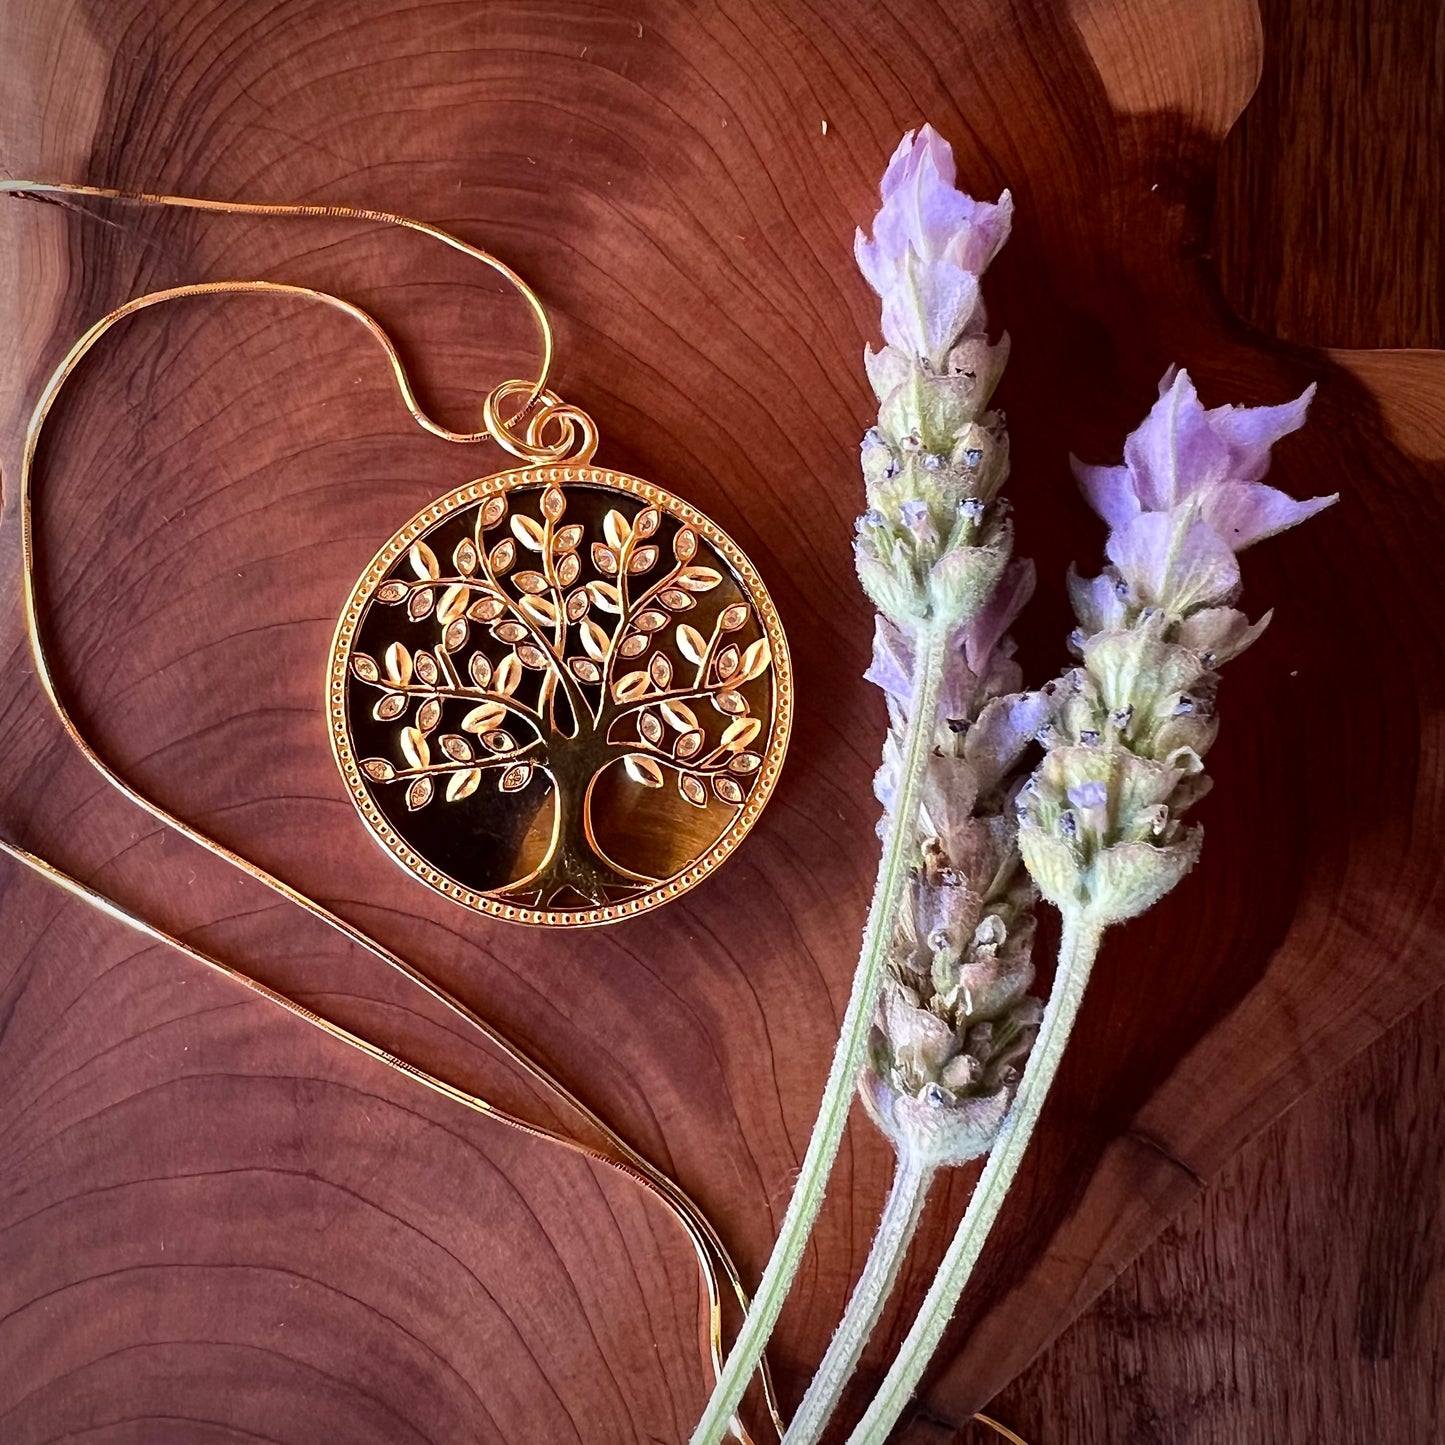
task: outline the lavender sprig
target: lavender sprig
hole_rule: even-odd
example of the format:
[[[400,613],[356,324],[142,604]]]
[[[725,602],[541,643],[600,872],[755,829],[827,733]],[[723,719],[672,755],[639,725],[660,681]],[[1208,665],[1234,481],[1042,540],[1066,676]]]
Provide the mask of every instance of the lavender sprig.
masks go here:
[[[858,233],[858,264],[881,297],[885,348],[865,358],[880,405],[878,423],[863,440],[862,458],[868,509],[858,524],[855,551],[860,581],[879,610],[883,660],[897,665],[893,726],[878,789],[885,802],[880,869],[852,988],[818,1116],[775,1247],[731,1354],[693,1437],[693,1445],[717,1445],[781,1310],[821,1203],[868,1045],[887,961],[907,962],[899,941],[916,929],[915,883],[927,866],[918,820],[924,807],[937,832],[944,764],[931,769],[942,714],[981,724],[991,695],[970,668],[966,630],[986,609],[1008,567],[1012,536],[1006,508],[996,497],[1007,471],[1007,439],[1001,416],[986,409],[1007,348],[987,342],[978,278],[1007,237],[1012,212],[1007,192],[996,204],[977,203],[955,188],[952,151],[930,126],[904,137],[885,173],[871,240]],[[937,1067],[961,1117],[1008,1066],[1002,1041],[987,1049],[981,1032],[969,1057],[988,1055],[977,1079],[963,1079],[970,1066],[914,1052],[921,1067]],[[893,1222],[906,1238],[922,1201],[917,1179],[901,1180]],[[909,1106],[878,1093],[882,1118],[901,1120]],[[895,994],[891,1016],[906,1028],[907,996]],[[974,639],[973,663],[992,653],[1006,620],[983,651]],[[966,672],[970,697],[954,701]],[[959,936],[958,968],[968,940]]]
[[[936,1171],[986,1155],[1002,1126],[1042,1014],[1042,1002],[1030,996],[1036,890],[1019,860],[1013,798],[1023,780],[1012,766],[1055,709],[1055,691],[1021,693],[1021,675],[1005,630],[1033,591],[1033,565],[1015,561],[988,606],[956,636],[947,658],[933,747],[924,764],[924,792],[917,827],[919,861],[909,876],[897,933],[887,957],[877,1012],[858,1086],[864,1105],[898,1156],[895,1176],[870,1252],[838,1328],[785,1437],[790,1445],[809,1445],[820,1437],[891,1293]],[[876,786],[888,821],[895,784],[897,741],[906,729],[911,663],[908,641],[880,617],[869,676],[888,694],[891,730]]]
[[[1160,399],[1126,443],[1122,467],[1075,466],[1088,500],[1111,526],[1104,573],[1091,580],[1070,579],[1079,626],[1069,641],[1083,664],[1059,680],[1060,710],[1047,733],[1045,757],[1018,798],[1020,850],[1039,889],[1062,913],[1063,935],[1054,987],[1014,1100],[970,1203],[918,1317],[877,1395],[851,1438],[851,1445],[882,1445],[909,1399],[955,1308],[1027,1146],[1076,1017],[1104,927],[1144,912],[1172,888],[1197,860],[1203,830],[1183,824],[1179,817],[1208,787],[1201,762],[1217,731],[1214,707],[1219,667],[1253,642],[1270,619],[1253,623],[1233,606],[1241,586],[1237,551],[1304,520],[1336,500],[1334,496],[1301,502],[1261,483],[1275,442],[1301,425],[1314,388],[1284,407],[1203,409],[1187,373],[1170,371],[1161,385]]]

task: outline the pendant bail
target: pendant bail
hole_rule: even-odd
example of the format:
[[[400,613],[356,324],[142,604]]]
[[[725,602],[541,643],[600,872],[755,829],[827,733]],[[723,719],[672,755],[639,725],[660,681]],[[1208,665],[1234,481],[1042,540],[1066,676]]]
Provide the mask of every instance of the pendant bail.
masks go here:
[[[585,464],[592,460],[598,441],[598,429],[590,416],[575,405],[564,402],[557,394],[546,388],[537,393],[535,382],[512,378],[501,383],[488,395],[483,404],[483,421],[487,433],[509,453],[528,463],[549,464],[566,461]],[[554,441],[546,441],[543,437],[550,426],[558,429]],[[503,407],[522,397],[521,404],[508,415]]]

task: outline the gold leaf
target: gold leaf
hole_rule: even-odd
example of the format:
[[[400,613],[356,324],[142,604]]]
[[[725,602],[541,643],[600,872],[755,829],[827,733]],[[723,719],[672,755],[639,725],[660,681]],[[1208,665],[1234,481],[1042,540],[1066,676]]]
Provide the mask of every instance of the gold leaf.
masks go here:
[[[638,657],[647,650],[651,639],[645,634],[633,634],[624,640],[618,647],[618,655],[625,659],[632,659]]]
[[[616,552],[611,548],[601,543],[593,543],[591,549],[591,557],[593,565],[598,571],[608,575],[616,574],[618,568],[618,558]]]
[[[736,672],[739,664],[739,652],[736,644],[729,644],[718,653],[715,662],[716,671],[719,678],[727,680]]]
[[[385,722],[394,720],[404,712],[407,702],[406,695],[399,693],[387,693],[378,700],[373,709],[373,715],[375,719]]]
[[[656,507],[649,505],[639,512],[633,520],[633,533],[639,538],[646,538],[652,535],[657,529],[660,519],[660,513]]]
[[[679,784],[679,791],[686,801],[697,807],[702,808],[706,806],[707,800],[706,790],[699,779],[689,774],[685,774],[680,777]]]
[[[462,617],[465,612],[471,596],[471,588],[462,584],[452,584],[442,592],[437,612],[438,621],[444,625]],[[470,546],[469,542],[461,545]]]
[[[698,719],[692,709],[685,703],[678,701],[669,701],[659,705],[664,717],[673,728],[680,732],[685,732],[699,728]]]
[[[471,768],[453,774],[448,783],[446,790],[446,801],[451,802],[463,800],[476,792],[483,775],[480,768]]]
[[[742,627],[748,619],[749,609],[746,604],[736,603],[725,608],[721,614],[719,621],[720,630],[727,632],[735,631]]]
[[[444,633],[442,647],[449,653],[454,653],[460,650],[466,643],[469,633],[469,625],[465,617],[454,619],[447,627]]]
[[[521,592],[533,595],[540,595],[548,590],[549,584],[543,575],[535,571],[521,571],[513,575],[513,583]],[[516,522],[520,518],[514,517],[512,521]]]
[[[577,580],[581,570],[581,561],[575,553],[568,553],[561,558],[556,567],[556,573],[559,585],[563,587],[569,587]]]
[[[668,621],[667,615],[657,610],[649,609],[638,614],[634,621],[634,626],[644,633],[657,631],[666,626]]]
[[[430,698],[418,709],[416,726],[423,733],[429,733],[434,730],[440,720],[441,710],[441,702],[436,698]]]
[[[702,566],[690,566],[683,569],[677,579],[679,586],[688,590],[696,592],[708,591],[720,584],[722,580],[721,574],[714,569]]]
[[[767,638],[760,638],[748,647],[742,657],[741,673],[743,681],[749,681],[761,675],[769,666],[771,659],[770,647]]]
[[[379,670],[374,659],[368,655],[359,653],[352,656],[352,670],[355,675],[364,682],[373,683],[379,680]]]
[[[430,687],[438,682],[439,672],[437,664],[430,652],[418,650],[413,659],[415,675],[424,683]]]
[[[628,572],[634,575],[639,575],[648,571],[656,564],[658,557],[658,548],[654,545],[649,545],[637,548],[630,559],[628,565]]]
[[[414,811],[421,809],[431,801],[434,791],[434,783],[432,777],[422,777],[413,781],[407,792],[406,801],[409,810]]]
[[[549,520],[555,522],[563,515],[566,505],[565,497],[561,490],[554,486],[549,486],[542,496],[541,509],[544,516]]]
[[[595,581],[587,583],[587,590],[594,604],[602,610],[612,613],[620,613],[621,607],[619,590],[614,584],[599,581]]]
[[[489,559],[489,565],[494,575],[501,575],[511,568],[515,561],[516,555],[516,545],[511,539],[505,539],[497,544],[492,550]]]
[[[736,805],[743,801],[743,794],[741,788],[735,780],[725,775],[718,775],[713,778],[712,785],[714,793],[722,800],[728,803]]]
[[[440,568],[435,554],[425,542],[419,540],[413,544],[408,554],[410,562],[417,577],[423,580],[437,580],[440,575]]]
[[[583,537],[584,529],[581,524],[573,523],[558,529],[554,536],[554,544],[557,551],[564,553],[574,552],[580,544]]]
[[[720,742],[721,746],[735,752],[745,748],[761,731],[762,723],[758,718],[747,717],[736,719],[725,728]]]
[[[740,752],[729,761],[729,768],[732,772],[745,775],[757,771],[761,763],[761,758],[758,754],[750,752]]]
[[[405,687],[410,681],[412,676],[412,661],[408,649],[400,643],[395,642],[389,645],[384,656],[384,665],[388,679],[399,686]]]
[[[476,572],[479,562],[476,546],[470,539],[463,539],[456,547],[453,556],[453,562],[459,573],[464,576],[471,576]]]
[[[663,689],[667,688],[672,679],[673,671],[671,662],[664,654],[658,653],[652,659],[648,669],[653,681],[658,687]]]
[[[468,666],[469,673],[475,685],[480,688],[485,689],[490,685],[492,673],[492,667],[489,659],[483,653],[478,652],[473,654]]]
[[[412,593],[407,606],[408,615],[414,621],[423,620],[431,611],[435,598],[435,590],[430,587],[422,587],[417,589]]]
[[[441,748],[453,761],[466,762],[471,760],[473,756],[473,751],[470,743],[464,738],[457,734],[444,734],[438,740]]]
[[[586,587],[578,589],[570,594],[566,600],[565,611],[568,621],[574,623],[580,620],[588,611],[591,601],[591,596]]]
[[[508,653],[496,671],[494,682],[495,690],[505,696],[509,696],[514,692],[522,677],[522,669],[515,653]]]
[[[486,734],[482,738],[483,745],[495,753],[503,754],[515,751],[516,743],[512,735],[504,730],[496,730]]]
[[[484,529],[495,526],[502,518],[506,511],[506,499],[501,496],[493,496],[483,503],[480,510],[480,516],[481,524]]]
[[[675,748],[675,753],[678,758],[686,759],[695,756],[703,746],[705,739],[701,730],[693,730],[683,734],[678,738]]]
[[[556,607],[550,600],[540,597],[528,596],[521,599],[520,605],[523,611],[534,619],[549,627],[555,623],[557,615]]]
[[[376,597],[379,602],[386,604],[394,604],[400,602],[406,597],[408,589],[405,583],[399,581],[389,580],[377,588]]]
[[[666,588],[659,592],[658,599],[663,605],[675,612],[689,609],[695,605],[695,599],[688,593],[676,588]]]
[[[526,787],[532,777],[533,769],[531,763],[520,763],[506,769],[499,780],[499,790],[508,793],[517,792]]]
[[[418,728],[409,727],[402,730],[400,741],[403,754],[410,767],[420,769],[428,766],[430,759],[430,748],[425,736]]]
[[[489,732],[506,717],[507,709],[499,702],[488,702],[471,709],[464,718],[461,725],[464,731],[475,733]]]
[[[505,603],[501,598],[494,595],[489,595],[483,597],[469,608],[467,615],[473,620],[483,623],[491,622],[505,611]]]
[[[697,552],[697,535],[689,528],[683,527],[677,532],[673,541],[673,549],[675,557],[681,562],[688,562]]]
[[[745,698],[736,691],[724,690],[714,695],[713,700],[714,705],[721,713],[735,716],[746,713],[748,705]]]
[[[687,660],[695,664],[701,664],[706,651],[707,644],[698,630],[687,624],[679,624],[676,635],[678,649]]]
[[[532,518],[519,514],[514,514],[511,518],[511,529],[517,540],[530,550],[540,552],[544,544],[544,528]]]
[[[619,511],[609,510],[604,518],[603,527],[604,535],[609,546],[616,551],[621,551],[631,537],[633,529]]]
[[[645,711],[638,717],[638,727],[640,735],[649,742],[656,744],[660,742],[664,733],[663,725],[656,715],[649,711]]]
[[[549,670],[542,679],[539,689],[537,708],[539,713],[545,714],[557,689],[558,683],[558,676],[555,671]]]
[[[535,670],[540,670],[548,666],[548,656],[538,647],[533,644],[527,643],[518,647],[516,655],[525,667]]]
[[[601,673],[596,663],[588,658],[575,657],[569,660],[569,666],[573,673],[583,682],[594,683],[600,681]]]
[[[605,660],[610,639],[608,633],[589,617],[582,621],[579,632],[584,649],[594,661],[601,662]]]
[[[512,644],[522,641],[530,635],[525,625],[515,620],[508,619],[495,624],[491,629],[491,633],[496,639],[505,643]]]
[[[615,699],[620,702],[630,701],[645,694],[649,686],[649,681],[646,673],[640,670],[626,674],[614,683],[613,690]]]
[[[395,770],[392,764],[384,759],[372,758],[363,761],[360,766],[363,773],[373,781],[384,782],[392,780],[395,776]]]
[[[632,753],[625,756],[624,767],[632,780],[644,786],[654,788],[662,787],[664,782],[662,771],[656,762],[645,755]]]

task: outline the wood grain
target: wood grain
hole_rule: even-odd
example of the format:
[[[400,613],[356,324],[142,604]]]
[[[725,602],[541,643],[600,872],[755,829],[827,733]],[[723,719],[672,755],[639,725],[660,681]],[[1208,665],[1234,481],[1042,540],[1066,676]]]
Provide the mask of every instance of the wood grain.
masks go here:
[[[1344,347],[1440,347],[1445,341],[1445,11],[1436,0],[1411,0],[1383,7],[1364,0],[1261,0],[1265,50],[1260,84],[1221,152],[1215,248],[1223,294],[1241,317],[1267,334],[1304,345]]]
[[[1042,1358],[1007,1388],[990,1408],[1032,1443],[1084,1445],[1099,1441],[1154,1441],[1180,1445],[1228,1445],[1248,1439],[1282,1442],[1426,1441],[1435,1437],[1445,1400],[1445,1136],[1433,1105],[1445,1083],[1445,995],[1439,994],[1299,1103],[1230,1162],[1206,1191]],[[966,1432],[967,1445],[990,1445],[986,1431]]]
[[[321,667],[337,607],[379,540],[432,495],[499,464],[409,431],[379,362],[336,316],[220,302],[140,319],[84,372],[44,451],[43,576],[69,692],[106,753],[165,802],[382,936],[523,1038],[708,1206],[752,1278],[766,1256],[816,1107],[876,859],[868,786],[882,721],[862,680],[869,621],[847,564],[859,435],[870,410],[857,357],[875,316],[847,250],[896,135],[926,116],[954,139],[966,185],[1015,190],[1020,226],[991,283],[990,308],[1015,341],[1008,386],[1021,546],[1053,580],[1101,541],[1067,478],[1066,454],[1112,454],[1168,361],[1187,360],[1210,400],[1273,401],[1320,381],[1313,426],[1280,455],[1281,486],[1343,492],[1341,508],[1250,560],[1249,605],[1278,605],[1275,626],[1228,680],[1204,866],[1158,914],[1112,939],[1056,1103],[927,1403],[934,1417],[956,1421],[1005,1383],[1260,1128],[1441,981],[1440,834],[1440,359],[1333,356],[1266,343],[1228,315],[1205,257],[1217,150],[1258,74],[1261,27],[1247,0],[933,5],[601,4],[20,0],[1,11],[0,163],[10,172],[222,196],[342,201],[420,214],[501,252],[546,296],[561,324],[561,390],[598,417],[606,462],[656,478],[711,513],[758,562],[793,637],[801,709],[780,794],[737,861],[677,906],[576,943],[466,917],[422,892],[362,837],[324,746]],[[689,1252],[631,1186],[449,1111],[6,870],[0,972],[0,1431],[7,1440],[680,1440],[706,1391]],[[364,304],[398,334],[436,413],[459,422],[529,354],[525,318],[455,259],[365,228],[207,221],[105,209],[101,221],[18,205],[4,210],[5,458],[13,470],[24,404],[65,341],[126,295],[181,279],[244,274],[323,284]],[[336,940],[110,798],[47,717],[12,612],[7,613],[3,828],[100,886],[425,1065],[542,1115],[526,1084]],[[776,1355],[792,1401],[842,1306],[887,1178],[886,1152],[864,1123],[853,1131]],[[1060,587],[1046,583],[1022,633],[1024,660],[1040,675],[1059,666],[1067,623]],[[960,1177],[935,1212],[907,1282],[915,1300],[967,1191]],[[14,494],[9,487],[1,581],[15,595]]]

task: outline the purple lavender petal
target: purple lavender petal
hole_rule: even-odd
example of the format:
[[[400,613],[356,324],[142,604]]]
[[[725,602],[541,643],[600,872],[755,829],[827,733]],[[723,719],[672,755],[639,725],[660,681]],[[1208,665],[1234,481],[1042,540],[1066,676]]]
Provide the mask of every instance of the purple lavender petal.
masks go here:
[[[965,738],[964,757],[974,769],[978,782],[979,792],[983,792],[997,785],[1041,728],[1051,719],[1059,705],[1059,698],[1041,691],[996,698],[986,704]]]
[[[1102,781],[1092,780],[1069,787],[1067,793],[1068,800],[1080,808],[1095,808],[1104,806],[1108,799],[1108,789]]]
[[[868,239],[860,227],[855,232],[854,251],[856,263],[867,281],[880,296],[886,293],[893,284],[897,269],[894,259],[886,253],[878,243]]]
[[[1087,502],[1103,520],[1113,527],[1121,526],[1141,511],[1141,505],[1136,491],[1133,474],[1128,466],[1098,466],[1080,462],[1077,458],[1070,457],[1071,466]]]
[[[1229,449],[1229,477],[1238,482],[1254,482],[1266,474],[1270,464],[1270,448],[1283,437],[1299,429],[1303,424],[1316,388],[1312,383],[1297,399],[1276,406],[1248,407],[1227,405],[1207,411],[1206,418],[1216,434],[1224,440]]]
[[[1013,200],[1010,192],[1004,189],[996,203],[976,201],[964,194],[963,199],[969,204],[966,222],[946,241],[943,256],[956,264],[977,274],[984,272],[1007,240],[1011,231],[1013,215]]]
[[[872,661],[863,675],[906,709],[912,694],[912,669],[913,649],[901,630],[879,614],[875,619],[875,631]]]
[[[1133,476],[1136,495],[1145,511],[1165,511],[1200,489],[1226,479],[1229,456],[1228,445],[1209,425],[1188,372],[1166,373],[1159,398],[1144,421],[1125,441],[1124,460]]]
[[[1030,559],[1015,559],[1008,564],[994,592],[981,610],[956,636],[962,645],[968,666],[978,676],[987,673],[991,655],[1006,632],[1033,594],[1036,579],[1034,564]]]
[[[1170,512],[1146,512],[1110,534],[1105,553],[1144,603],[1163,606],[1175,614],[1230,598],[1240,583],[1239,565],[1229,544],[1204,522],[1183,523],[1184,507]]]
[[[980,680],[978,674],[969,666],[965,646],[956,633],[945,654],[938,704],[939,716],[946,719],[963,719],[971,715]]]
[[[966,327],[978,304],[978,277],[948,261],[922,259],[909,250],[897,280],[882,293],[882,329],[886,342],[911,354],[932,358],[938,366],[955,340]]]
[[[1255,482],[1225,482],[1211,488],[1200,497],[1200,517],[1237,552],[1260,540],[1299,524],[1337,501],[1338,494],[1299,501],[1276,489]]]

